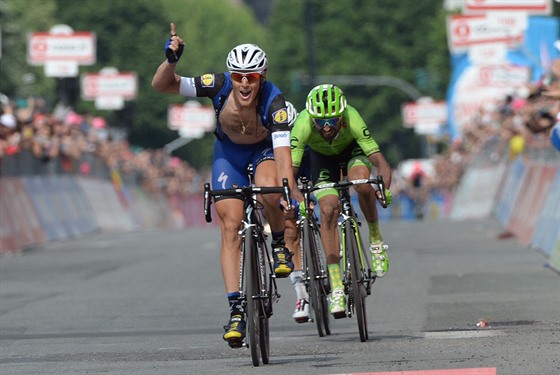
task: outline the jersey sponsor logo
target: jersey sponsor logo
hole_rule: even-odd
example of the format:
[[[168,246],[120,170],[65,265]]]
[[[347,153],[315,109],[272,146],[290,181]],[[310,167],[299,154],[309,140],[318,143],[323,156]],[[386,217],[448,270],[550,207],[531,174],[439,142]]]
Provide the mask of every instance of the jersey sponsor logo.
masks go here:
[[[290,146],[290,132],[288,131],[279,131],[281,132],[276,132],[272,133],[272,135],[273,147]]]
[[[286,122],[288,118],[287,111],[285,108],[281,108],[283,109],[278,110],[272,114],[273,122],[273,123],[277,124]]]
[[[201,83],[202,87],[214,87],[214,84],[215,78],[214,74],[205,74],[201,76]]]
[[[228,174],[227,176],[223,171],[218,178],[217,181],[222,184],[222,189],[226,189],[226,182],[228,178]]]
[[[273,139],[286,138],[290,137],[289,136],[289,132],[276,132],[272,134]]]
[[[328,169],[321,169],[319,173],[319,180],[322,181],[329,181],[330,179],[330,173]]]
[[[360,155],[363,155],[363,152],[361,148],[359,147],[355,147],[357,148],[352,149],[351,156],[352,154],[352,158],[353,157]]]
[[[299,142],[299,139],[297,137],[293,136],[291,138],[291,148],[292,150],[296,148],[296,146]]]

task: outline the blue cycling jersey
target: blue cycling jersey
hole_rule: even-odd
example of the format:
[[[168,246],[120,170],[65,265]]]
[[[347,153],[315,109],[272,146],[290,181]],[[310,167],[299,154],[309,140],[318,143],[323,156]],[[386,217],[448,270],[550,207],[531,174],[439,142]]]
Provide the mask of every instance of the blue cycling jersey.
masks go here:
[[[214,156],[212,170],[212,189],[224,189],[229,188],[233,185],[244,186],[248,185],[247,167],[251,162],[255,169],[262,160],[274,159],[271,135],[264,140],[255,144],[237,144],[231,141],[227,135],[222,131],[219,119],[219,115],[233,87],[229,72],[215,74],[206,74],[194,78],[194,86],[197,97],[207,97],[211,99],[216,112],[217,124],[215,133],[216,137],[214,145]],[[262,124],[270,133],[289,130],[286,116],[278,116],[279,112],[286,111],[285,99],[279,88],[270,82],[265,81],[261,89],[257,111]]]

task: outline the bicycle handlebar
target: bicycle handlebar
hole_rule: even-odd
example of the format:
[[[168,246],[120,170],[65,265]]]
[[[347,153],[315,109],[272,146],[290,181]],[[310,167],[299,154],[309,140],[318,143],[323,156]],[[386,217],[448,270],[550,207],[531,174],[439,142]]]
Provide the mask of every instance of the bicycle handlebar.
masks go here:
[[[346,189],[352,186],[356,185],[365,184],[369,184],[376,185],[381,194],[381,198],[379,198],[376,193],[376,197],[380,202],[383,208],[387,208],[387,200],[385,192],[385,184],[381,175],[380,175],[375,178],[365,179],[350,180],[346,180],[335,182],[324,183],[317,186],[307,187],[307,191],[310,193],[318,190],[330,188],[341,189]],[[304,183],[303,186],[307,186]]]
[[[284,199],[287,203],[289,211],[292,207],[291,202],[291,194],[287,177],[282,179],[283,186],[263,187],[253,186],[253,185],[235,188],[211,190],[210,183],[205,183],[204,188],[204,215],[207,223],[212,222],[211,212],[210,208],[212,201],[211,197],[238,197],[245,200],[250,199],[253,194],[282,194]]]

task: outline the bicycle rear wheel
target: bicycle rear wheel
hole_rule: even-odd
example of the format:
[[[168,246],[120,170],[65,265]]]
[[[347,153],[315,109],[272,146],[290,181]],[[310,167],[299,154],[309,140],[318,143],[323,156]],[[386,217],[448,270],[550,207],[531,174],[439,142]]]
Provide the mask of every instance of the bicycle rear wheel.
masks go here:
[[[354,304],[354,308],[358,325],[358,329],[361,341],[364,342],[368,339],[367,324],[367,319],[365,299],[367,292],[365,285],[363,283],[363,275],[358,245],[359,228],[350,221],[346,221],[345,230],[346,249],[350,262],[352,298]]]
[[[307,283],[309,290],[311,306],[313,308],[317,330],[320,337],[330,334],[330,330],[327,295],[324,284],[324,278],[326,274],[325,270],[321,263],[321,253],[322,249],[319,246],[319,235],[315,226],[307,220],[303,227],[304,265],[307,273],[308,281]]]
[[[246,285],[245,284],[247,302],[246,306],[247,320],[247,335],[249,339],[249,344],[253,366],[259,366],[260,362],[260,356],[261,330],[262,326],[260,320],[261,303],[258,297],[260,293],[259,272],[257,249],[255,239],[253,236],[253,228],[249,227],[246,230],[244,243],[245,249],[245,269],[244,269]]]

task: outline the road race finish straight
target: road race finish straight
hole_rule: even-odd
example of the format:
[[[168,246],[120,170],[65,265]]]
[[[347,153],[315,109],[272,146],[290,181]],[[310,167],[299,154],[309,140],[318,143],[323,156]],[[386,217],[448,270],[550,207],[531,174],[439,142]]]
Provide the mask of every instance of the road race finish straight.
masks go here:
[[[360,373],[338,374],[331,374],[334,375],[497,375],[496,368],[473,368],[469,369],[453,369],[431,370],[408,371],[386,372],[376,372]]]

